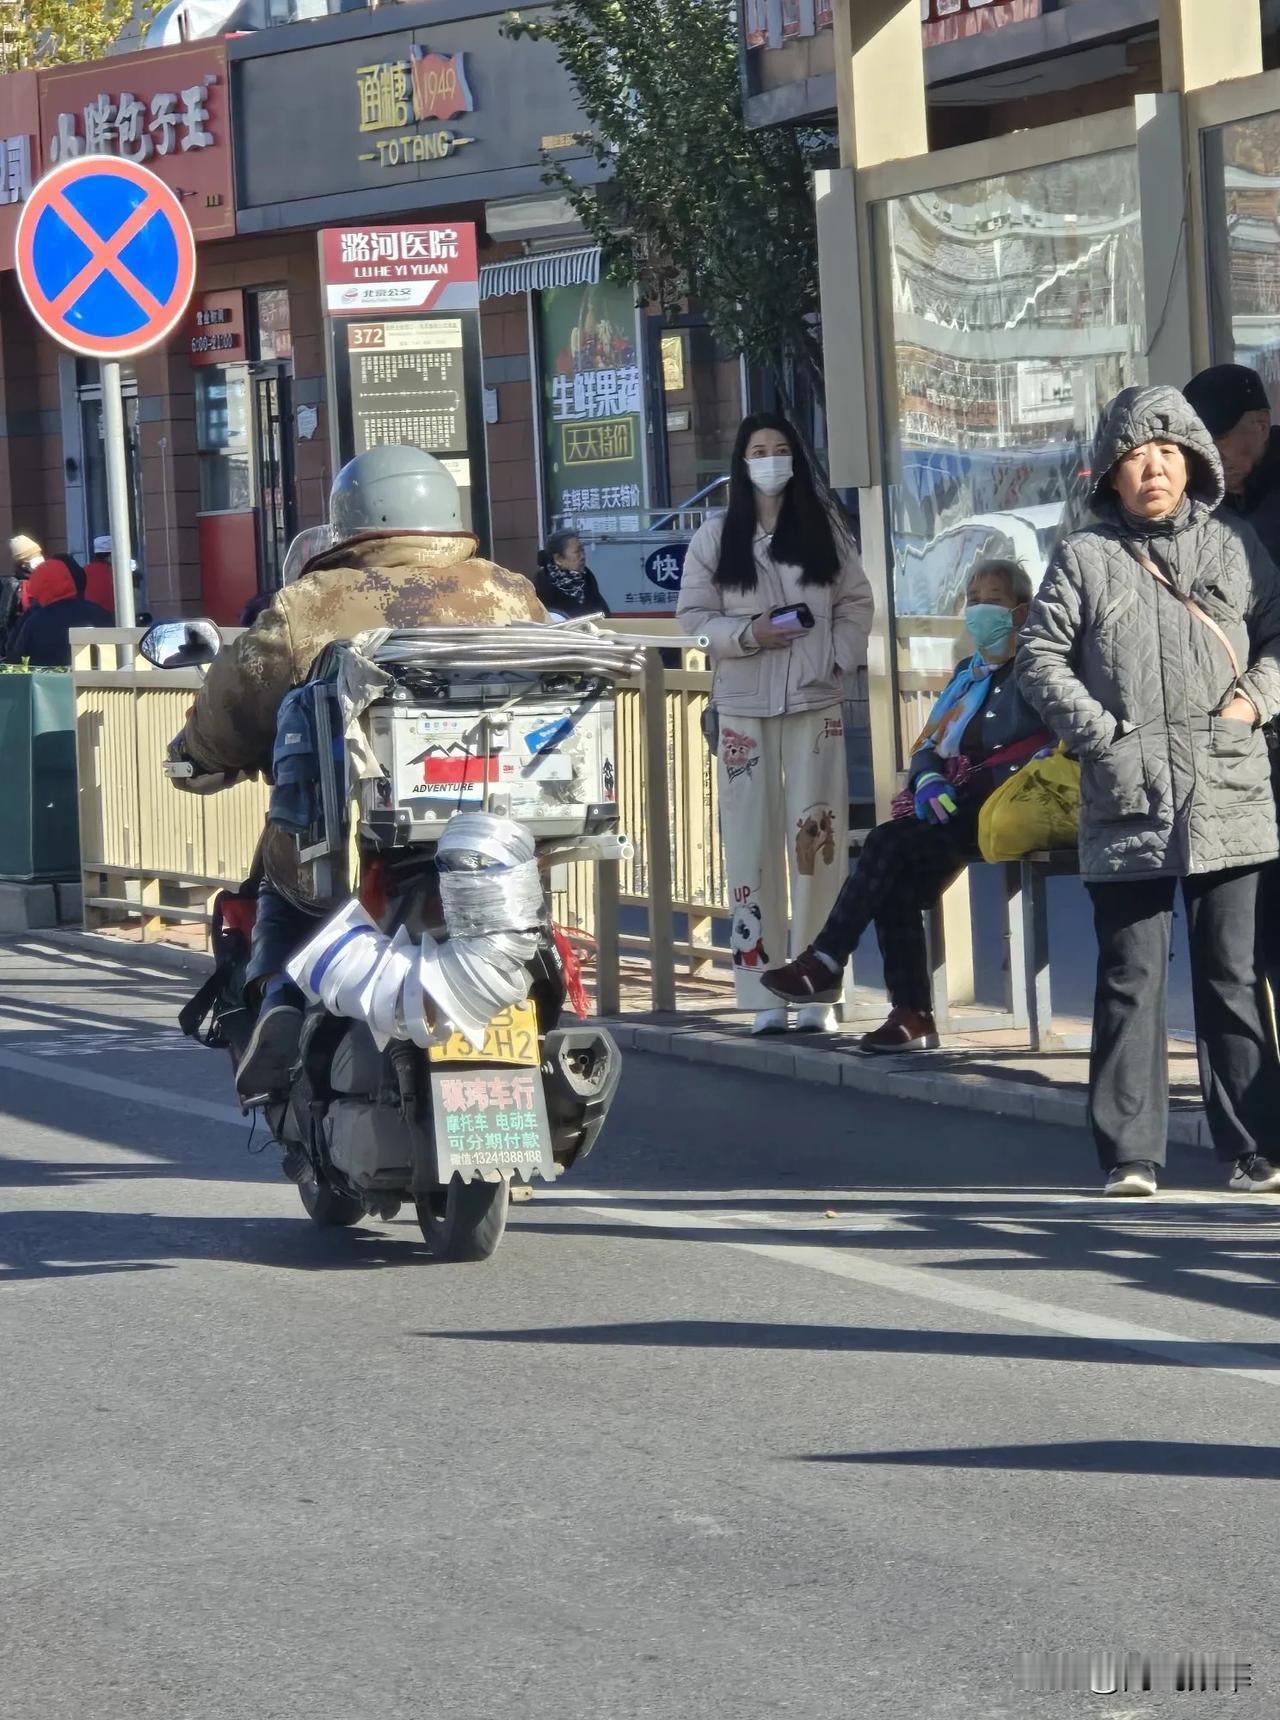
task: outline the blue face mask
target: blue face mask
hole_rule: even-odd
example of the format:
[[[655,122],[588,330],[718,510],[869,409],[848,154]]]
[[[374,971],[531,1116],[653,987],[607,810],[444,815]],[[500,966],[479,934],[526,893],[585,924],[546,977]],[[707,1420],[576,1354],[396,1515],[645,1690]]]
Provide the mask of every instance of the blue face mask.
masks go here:
[[[967,605],[964,614],[965,625],[980,650],[986,656],[997,656],[1007,650],[1013,633],[1013,612],[1000,604],[977,603]]]

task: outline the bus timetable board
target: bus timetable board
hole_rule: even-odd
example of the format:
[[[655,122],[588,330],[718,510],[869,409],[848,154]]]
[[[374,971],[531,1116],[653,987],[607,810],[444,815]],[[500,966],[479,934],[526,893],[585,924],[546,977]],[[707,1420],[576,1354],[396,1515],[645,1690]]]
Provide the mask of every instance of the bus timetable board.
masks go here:
[[[485,457],[480,384],[481,369],[478,313],[460,313],[332,320],[330,347],[337,407],[338,459],[341,463],[376,446],[391,444],[419,447],[440,459],[458,483],[464,524],[480,538],[483,551],[489,542],[485,480]]]
[[[430,317],[378,322],[349,323],[346,327],[353,454],[387,443],[418,446],[440,458],[460,486],[466,524],[472,524],[463,320],[459,317]]]
[[[334,229],[320,235],[334,418],[335,459],[339,465],[373,447],[390,444],[420,447],[440,459],[459,485],[464,523],[479,536],[484,551],[489,541],[482,404],[478,282],[473,226],[459,224],[414,227]]]

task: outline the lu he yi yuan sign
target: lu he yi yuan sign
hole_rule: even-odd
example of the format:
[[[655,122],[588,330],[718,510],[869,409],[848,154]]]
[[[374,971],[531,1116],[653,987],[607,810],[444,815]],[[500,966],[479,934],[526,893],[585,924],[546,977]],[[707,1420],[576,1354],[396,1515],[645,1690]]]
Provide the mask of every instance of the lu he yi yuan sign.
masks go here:
[[[326,312],[331,316],[355,316],[388,309],[402,312],[475,310],[479,302],[476,230],[473,224],[466,222],[375,227],[351,226],[325,230],[321,235],[321,266]]]

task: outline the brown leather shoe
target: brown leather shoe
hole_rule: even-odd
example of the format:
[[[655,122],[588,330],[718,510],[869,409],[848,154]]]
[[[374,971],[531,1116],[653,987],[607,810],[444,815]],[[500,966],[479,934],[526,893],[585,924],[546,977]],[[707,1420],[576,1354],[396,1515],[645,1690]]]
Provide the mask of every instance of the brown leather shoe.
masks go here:
[[[863,1036],[859,1043],[859,1049],[872,1054],[890,1054],[938,1049],[940,1043],[933,1015],[895,1007],[884,1023],[877,1029]]]
[[[810,947],[786,965],[768,971],[761,976],[761,985],[771,994],[790,1004],[834,1004],[842,995],[842,973],[834,973]]]

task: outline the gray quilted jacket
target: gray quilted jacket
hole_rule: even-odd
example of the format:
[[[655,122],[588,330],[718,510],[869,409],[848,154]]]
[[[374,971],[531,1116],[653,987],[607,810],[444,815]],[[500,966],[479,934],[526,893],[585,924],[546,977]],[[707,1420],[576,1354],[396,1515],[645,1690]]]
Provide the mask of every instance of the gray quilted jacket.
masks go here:
[[[1086,880],[1204,873],[1265,862],[1278,854],[1277,815],[1262,731],[1215,716],[1236,690],[1232,666],[1223,643],[1136,560],[1125,545],[1139,547],[1217,622],[1234,646],[1242,671],[1239,685],[1266,722],[1280,711],[1280,575],[1249,525],[1214,514],[1223,498],[1223,472],[1213,440],[1180,393],[1170,388],[1132,388],[1119,395],[1109,409],[1094,454],[1096,524],[1066,537],[1056,550],[1022,636],[1016,670],[1023,695],[1082,763],[1080,866]],[[1190,456],[1188,497],[1169,520],[1140,522],[1122,509],[1109,480],[1116,462],[1134,447],[1155,439],[1174,441]]]

